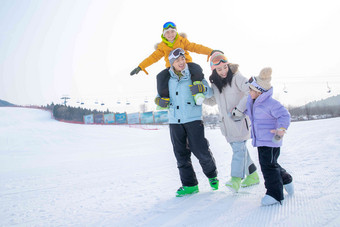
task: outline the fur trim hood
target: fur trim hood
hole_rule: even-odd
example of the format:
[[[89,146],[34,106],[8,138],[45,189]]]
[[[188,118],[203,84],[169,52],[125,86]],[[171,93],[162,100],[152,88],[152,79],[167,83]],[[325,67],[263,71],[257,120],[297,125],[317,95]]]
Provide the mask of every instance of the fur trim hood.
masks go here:
[[[178,33],[178,35],[182,37],[187,39],[187,34],[182,32],[183,33]],[[162,42],[159,42],[154,45],[154,49],[157,50],[158,49],[158,45]]]

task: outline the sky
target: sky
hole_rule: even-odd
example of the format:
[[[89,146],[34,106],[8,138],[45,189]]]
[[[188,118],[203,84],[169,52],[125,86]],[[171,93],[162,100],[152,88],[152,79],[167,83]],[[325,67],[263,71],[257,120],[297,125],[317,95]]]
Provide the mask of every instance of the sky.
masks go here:
[[[176,23],[178,32],[186,33],[189,41],[224,51],[230,62],[239,64],[241,73],[246,77],[257,76],[263,67],[273,67],[272,84],[274,88],[274,96],[285,105],[294,106],[340,94],[340,32],[339,28],[340,14],[340,2],[335,0],[326,1],[272,1],[268,0],[254,1],[249,0],[241,1],[233,0],[213,1],[158,1],[154,0],[146,1],[131,0],[127,1],[99,0],[47,0],[0,0],[0,99],[19,105],[43,105],[63,102],[62,97],[69,96],[68,105],[79,106],[79,102],[85,102],[84,107],[108,109],[117,112],[133,112],[146,102],[148,109],[154,109],[153,100],[156,94],[156,75],[166,66],[163,59],[147,68],[149,75],[142,72],[132,77],[129,73],[154,51],[154,45],[161,41],[162,25],[169,20]],[[201,65],[204,71],[206,80],[212,74],[206,56],[192,53],[193,61]]]
[[[228,226],[245,227],[251,226],[308,227],[322,226],[329,227],[340,227],[340,177],[339,164],[340,136],[339,132],[340,118],[298,122],[292,122],[283,140],[279,162],[293,177],[295,194],[291,196],[284,191],[284,199],[281,205],[263,207],[259,204],[266,191],[256,149],[248,142],[249,153],[258,170],[261,184],[248,188],[241,188],[238,193],[232,193],[224,185],[230,178],[230,165],[232,157],[232,150],[218,127],[214,129],[206,128],[205,134],[216,162],[220,184],[219,190],[212,191],[196,157],[192,156],[192,162],[199,184],[199,193],[188,197],[177,198],[174,193],[181,185],[179,175],[167,126],[150,126],[160,130],[146,130],[117,125],[84,125],[59,122],[51,118],[50,112],[34,109],[1,107],[0,115],[0,226],[54,226],[123,227],[127,226],[152,227],[156,226],[169,227],[179,226],[186,227]]]

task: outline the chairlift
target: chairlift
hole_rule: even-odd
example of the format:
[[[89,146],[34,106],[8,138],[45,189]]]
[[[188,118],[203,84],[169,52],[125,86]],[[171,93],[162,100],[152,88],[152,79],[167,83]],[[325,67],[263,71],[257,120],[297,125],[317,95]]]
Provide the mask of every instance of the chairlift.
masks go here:
[[[331,87],[330,89],[329,85],[327,81],[327,90],[328,88],[327,93],[331,93]]]
[[[288,91],[285,84],[284,85],[283,92],[286,93],[288,93]]]
[[[131,104],[129,100],[131,99],[127,98],[126,99],[126,105],[130,105]]]

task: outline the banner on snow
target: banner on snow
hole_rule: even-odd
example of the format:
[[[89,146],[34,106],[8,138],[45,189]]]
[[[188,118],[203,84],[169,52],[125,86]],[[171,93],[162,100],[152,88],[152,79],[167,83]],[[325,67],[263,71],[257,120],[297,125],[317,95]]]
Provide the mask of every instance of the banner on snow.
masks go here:
[[[168,111],[156,111],[158,112],[154,112],[154,119],[155,123],[167,123],[169,120],[168,115]]]
[[[127,117],[126,113],[118,113],[120,114],[115,114],[115,119],[117,124],[123,124],[127,123]]]
[[[153,112],[145,112],[140,114],[140,118],[141,124],[147,124],[154,123]]]
[[[94,122],[98,124],[103,124],[104,122],[104,114],[95,114],[94,117]]]
[[[114,118],[114,114],[113,113],[111,114],[104,114],[104,120],[105,124],[111,124],[115,123]]]
[[[132,113],[127,115],[128,120],[128,124],[138,124],[140,123],[139,114],[140,113]]]
[[[84,123],[87,124],[93,124],[94,123],[94,119],[93,114],[89,114],[91,115],[87,115],[83,116]]]

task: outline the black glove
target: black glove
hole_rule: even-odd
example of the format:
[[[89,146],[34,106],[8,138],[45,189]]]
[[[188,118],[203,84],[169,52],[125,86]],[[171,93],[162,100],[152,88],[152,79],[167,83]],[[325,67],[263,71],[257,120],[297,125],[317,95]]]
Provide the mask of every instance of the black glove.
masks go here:
[[[196,95],[197,93],[201,93],[205,92],[205,87],[202,82],[199,81],[199,83],[193,85],[189,85],[192,95]],[[198,82],[197,80],[196,82]]]
[[[169,100],[171,99],[167,98],[163,98],[157,97],[155,100],[155,104],[163,108],[167,107],[169,103]]]
[[[138,65],[138,67],[131,71],[130,75],[133,76],[131,75],[138,74],[141,70],[141,69]]]
[[[214,54],[215,52],[219,52],[223,54],[224,54],[224,52],[219,50],[213,50],[210,55],[210,56]]]

